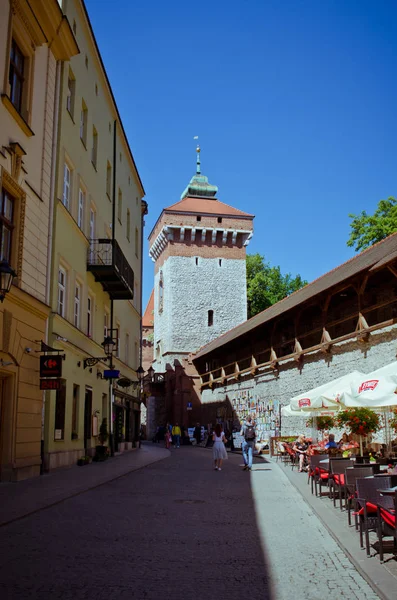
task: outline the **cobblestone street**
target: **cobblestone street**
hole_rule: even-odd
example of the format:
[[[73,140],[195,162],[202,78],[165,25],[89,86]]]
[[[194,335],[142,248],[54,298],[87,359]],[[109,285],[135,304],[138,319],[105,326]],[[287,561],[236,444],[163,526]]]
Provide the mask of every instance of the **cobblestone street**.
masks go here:
[[[0,550],[2,558],[0,567],[1,597],[6,600],[49,599],[94,599],[101,600],[131,598],[205,598],[216,595],[232,599],[253,598],[260,600],[316,600],[331,595],[340,598],[374,600],[378,597],[358,573],[278,465],[257,459],[251,474],[240,471],[241,455],[230,455],[221,472],[212,470],[211,451],[183,446],[166,458],[2,527],[0,531]]]

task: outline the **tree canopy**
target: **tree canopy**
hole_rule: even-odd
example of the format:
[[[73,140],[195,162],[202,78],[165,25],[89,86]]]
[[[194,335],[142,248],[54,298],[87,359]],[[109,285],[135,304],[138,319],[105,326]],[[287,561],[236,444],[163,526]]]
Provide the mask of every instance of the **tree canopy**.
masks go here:
[[[304,286],[308,283],[302,279],[299,274],[294,277],[290,274],[282,275],[279,265],[275,267],[266,262],[264,256],[258,254],[247,255],[247,287],[248,317],[250,318]]]
[[[368,215],[364,210],[358,215],[348,214],[352,221],[350,224],[351,230],[350,236],[347,245],[351,247],[355,247],[355,251],[361,251],[382,240],[397,231],[397,201],[394,197],[390,197],[386,200],[380,200],[374,215]]]

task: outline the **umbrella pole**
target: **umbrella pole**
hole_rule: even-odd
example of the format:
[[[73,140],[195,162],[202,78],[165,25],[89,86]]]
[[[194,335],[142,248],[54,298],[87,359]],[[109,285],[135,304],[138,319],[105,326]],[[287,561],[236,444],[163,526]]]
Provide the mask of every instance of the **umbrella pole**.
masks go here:
[[[360,456],[363,456],[363,450],[362,435],[360,435]]]

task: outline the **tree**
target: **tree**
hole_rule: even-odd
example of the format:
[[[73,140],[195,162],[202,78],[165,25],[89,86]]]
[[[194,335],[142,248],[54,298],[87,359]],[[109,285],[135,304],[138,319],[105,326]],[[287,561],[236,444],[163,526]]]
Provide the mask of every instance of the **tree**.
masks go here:
[[[273,268],[269,263],[265,262],[264,257],[259,254],[247,255],[247,289],[248,317],[250,318],[269,307],[307,284],[307,281],[302,280],[300,274],[294,277],[290,274],[282,275],[279,266]]]
[[[351,247],[355,247],[355,251],[361,251],[378,242],[384,239],[393,233],[397,231],[397,201],[395,197],[390,197],[386,200],[380,200],[374,215],[368,215],[364,210],[358,215],[348,214],[352,221],[350,224],[351,230],[350,236],[347,245]]]

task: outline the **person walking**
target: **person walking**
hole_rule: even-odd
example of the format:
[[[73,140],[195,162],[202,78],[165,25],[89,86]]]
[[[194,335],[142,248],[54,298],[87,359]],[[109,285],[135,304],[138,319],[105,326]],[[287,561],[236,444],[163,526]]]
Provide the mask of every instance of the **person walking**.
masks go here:
[[[172,428],[172,434],[174,446],[174,448],[180,448],[180,444],[181,430],[177,421],[174,426]]]
[[[240,433],[243,437],[242,447],[242,451],[244,462],[244,470],[249,470],[250,472],[252,468],[253,454],[255,443],[256,435],[255,424],[251,416],[248,416],[245,422],[243,423],[242,428]]]
[[[225,443],[227,440],[220,424],[215,425],[215,430],[213,434],[213,451],[214,469],[220,471],[223,460],[228,460],[227,452],[225,447]]]
[[[200,423],[197,423],[194,430],[194,438],[196,439],[196,443],[198,446],[201,442],[201,427]]]
[[[165,445],[166,449],[169,449],[171,445],[172,437],[171,433],[168,427],[166,427],[165,438]]]

